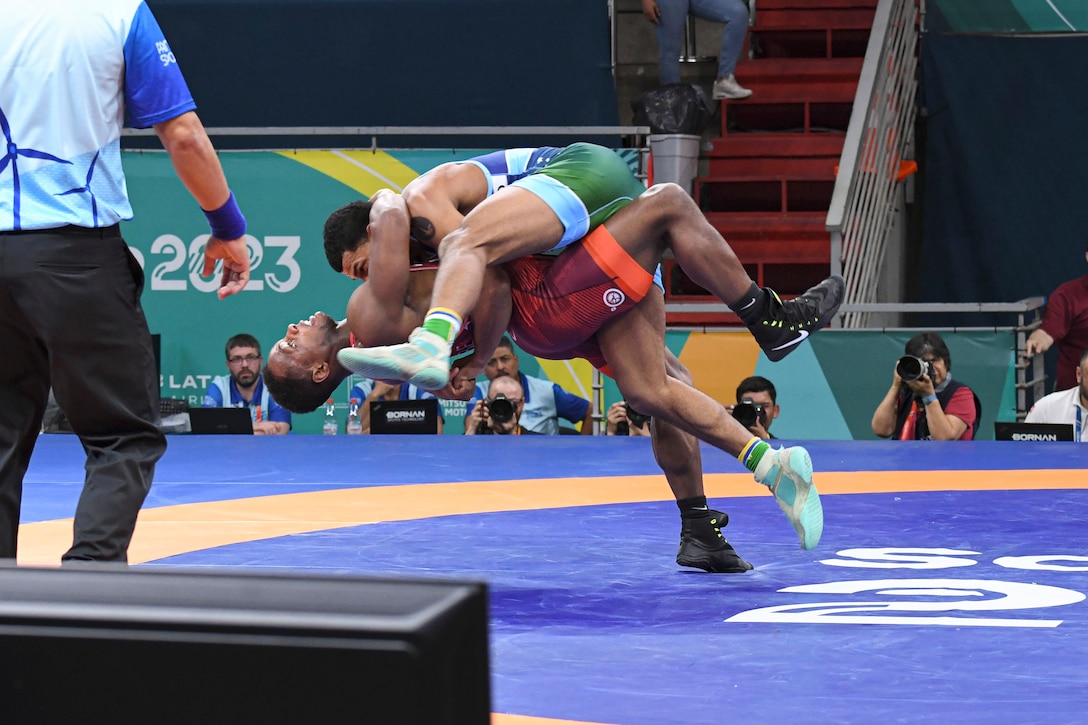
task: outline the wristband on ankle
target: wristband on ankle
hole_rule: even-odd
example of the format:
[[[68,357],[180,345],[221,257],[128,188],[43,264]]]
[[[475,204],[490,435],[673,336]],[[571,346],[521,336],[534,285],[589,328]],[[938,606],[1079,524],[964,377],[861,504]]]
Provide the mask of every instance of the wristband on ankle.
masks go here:
[[[213,236],[224,241],[230,241],[244,236],[246,232],[246,221],[237,204],[232,191],[227,201],[219,208],[213,211],[203,210],[210,226]]]
[[[930,404],[934,402],[938,399],[936,395],[930,395],[922,398],[922,402],[924,406],[928,406]]]

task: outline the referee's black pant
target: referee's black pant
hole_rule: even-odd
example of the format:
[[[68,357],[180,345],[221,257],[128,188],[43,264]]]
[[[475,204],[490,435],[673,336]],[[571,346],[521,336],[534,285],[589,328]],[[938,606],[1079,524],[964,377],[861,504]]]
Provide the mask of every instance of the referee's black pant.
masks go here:
[[[155,465],[166,449],[166,441],[160,426],[158,377],[150,334],[140,301],[144,274],[115,227],[96,229],[72,227],[36,232],[0,232],[0,558],[15,558],[23,481],[40,428],[50,387],[87,453],[84,485],[75,511],[73,545],[63,556],[63,561],[125,561],[137,516],[150,488]]]

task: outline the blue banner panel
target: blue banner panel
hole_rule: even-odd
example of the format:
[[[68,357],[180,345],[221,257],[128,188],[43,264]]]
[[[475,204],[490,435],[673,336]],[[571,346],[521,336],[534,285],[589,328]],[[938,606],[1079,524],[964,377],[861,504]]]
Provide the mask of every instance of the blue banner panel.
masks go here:
[[[1088,36],[994,36],[927,34],[924,39],[922,61],[926,133],[921,301],[934,302],[1008,301],[1049,294],[1060,283],[1083,274],[1088,210],[1083,194],[1088,185],[1088,146],[1085,142],[1085,121],[1088,117]]]
[[[356,0],[352,3],[327,0],[212,0],[149,0],[200,106],[200,115],[207,126],[296,126],[617,125],[618,113],[612,70],[608,3],[579,0]]]

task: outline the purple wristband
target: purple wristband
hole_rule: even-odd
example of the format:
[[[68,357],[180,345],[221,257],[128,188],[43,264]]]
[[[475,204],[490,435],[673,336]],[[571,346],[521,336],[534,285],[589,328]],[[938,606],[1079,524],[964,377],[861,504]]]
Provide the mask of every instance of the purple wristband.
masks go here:
[[[219,208],[213,211],[203,210],[210,226],[213,236],[224,241],[230,241],[244,236],[246,232],[246,221],[236,202],[232,191],[227,201]]]

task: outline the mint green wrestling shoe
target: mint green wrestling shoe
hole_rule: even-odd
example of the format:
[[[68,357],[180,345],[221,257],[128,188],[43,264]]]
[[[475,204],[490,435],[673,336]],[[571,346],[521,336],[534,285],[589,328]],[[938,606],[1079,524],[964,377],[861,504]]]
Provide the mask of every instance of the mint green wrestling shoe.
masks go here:
[[[417,327],[409,336],[409,342],[390,346],[366,348],[345,348],[337,351],[337,358],[344,367],[356,374],[378,380],[399,380],[429,391],[440,390],[448,384],[450,372],[449,345],[443,337]]]
[[[770,489],[776,501],[799,535],[804,550],[811,550],[817,546],[822,535],[823,523],[823,511],[818,492],[812,481],[813,471],[810,455],[801,445],[774,450],[764,455],[755,472],[755,479]]]

